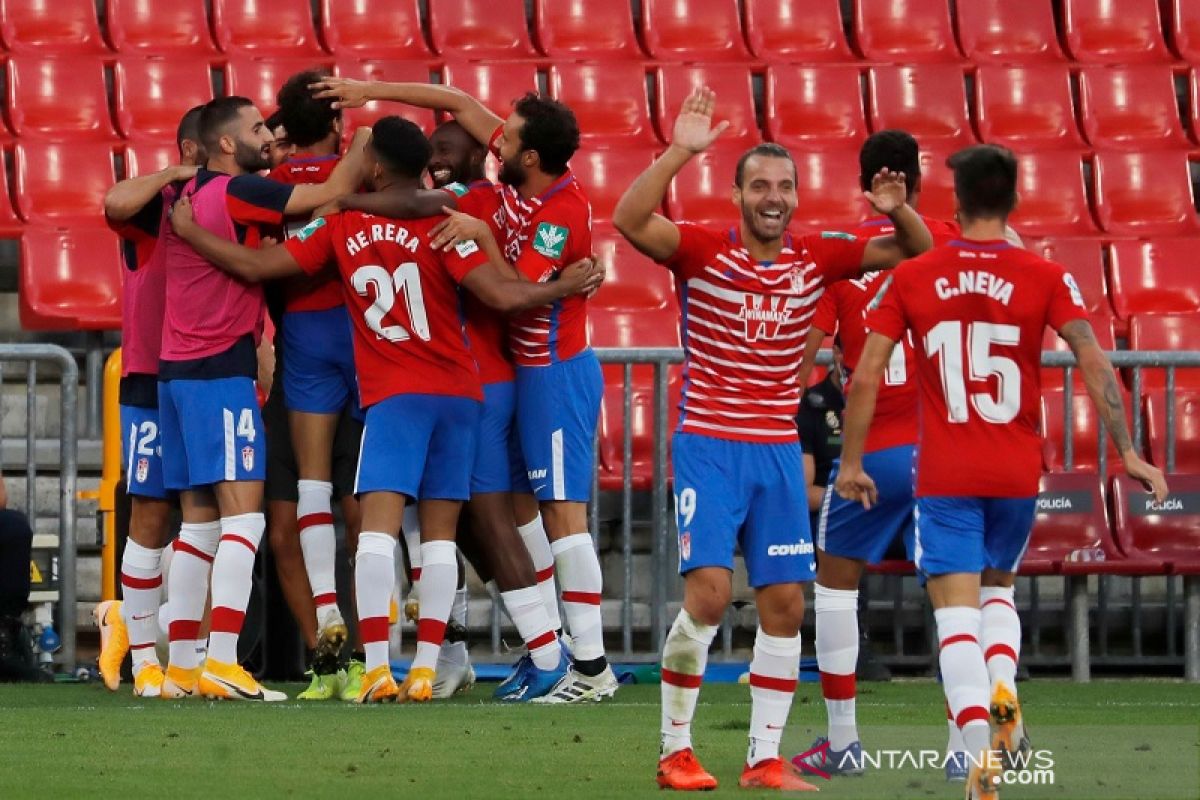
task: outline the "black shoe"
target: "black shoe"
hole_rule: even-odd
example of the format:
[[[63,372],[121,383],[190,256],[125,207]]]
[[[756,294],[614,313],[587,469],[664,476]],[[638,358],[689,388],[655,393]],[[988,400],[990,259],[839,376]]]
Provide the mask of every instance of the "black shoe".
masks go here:
[[[32,644],[32,640],[26,628],[19,618],[10,616],[0,617],[0,682],[45,682],[47,675],[38,667]]]
[[[468,631],[464,624],[452,619],[448,621],[444,636],[445,643],[451,643],[466,642],[468,639]]]

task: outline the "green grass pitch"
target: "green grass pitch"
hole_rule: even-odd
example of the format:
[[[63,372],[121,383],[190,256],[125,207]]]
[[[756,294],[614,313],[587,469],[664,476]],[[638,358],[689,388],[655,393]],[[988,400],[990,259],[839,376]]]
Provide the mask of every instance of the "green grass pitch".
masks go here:
[[[486,684],[450,702],[417,707],[285,703],[272,706],[135,700],[125,685],[117,695],[95,685],[0,686],[0,798],[327,798],[412,797],[416,798],[661,797],[654,783],[659,719],[658,686],[625,686],[613,702],[581,707],[500,706],[489,701]],[[1022,684],[1021,692],[1035,747],[1051,749],[1055,763],[1053,785],[1004,788],[1003,798],[1197,798],[1200,792],[1200,685],[1145,681],[1103,681],[1085,685],[1046,680]],[[866,748],[943,748],[946,733],[940,687],[926,680],[860,685],[859,722]],[[746,686],[706,685],[693,729],[699,757],[721,782],[719,793],[752,798],[771,794],[737,789],[750,710]],[[824,798],[961,797],[961,785],[947,785],[939,770],[907,768],[874,771],[864,778],[815,779]],[[805,748],[824,727],[824,711],[816,684],[801,684],[784,741],[786,755]]]

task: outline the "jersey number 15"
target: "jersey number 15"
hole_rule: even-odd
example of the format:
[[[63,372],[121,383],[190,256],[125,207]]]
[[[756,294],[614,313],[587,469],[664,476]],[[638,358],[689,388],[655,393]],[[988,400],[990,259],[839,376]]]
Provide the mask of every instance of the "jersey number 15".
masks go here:
[[[368,287],[374,287],[375,300],[364,312],[367,326],[381,338],[391,342],[408,341],[414,333],[421,341],[430,341],[431,335],[420,280],[419,266],[414,262],[401,263],[391,274],[383,267],[375,265],[362,266],[352,274],[352,286],[361,297],[368,297]],[[391,319],[395,322],[401,322],[390,317],[398,295],[402,297],[408,319],[407,329],[403,324],[384,324],[385,320]]]
[[[1017,363],[1010,358],[992,354],[992,346],[1015,346],[1019,344],[1020,328],[1014,325],[975,322],[967,324],[966,347],[966,366],[972,381],[985,381],[994,376],[998,379],[997,397],[985,391],[970,394],[970,404],[984,421],[995,424],[1010,423],[1020,413],[1021,375]],[[961,321],[942,321],[929,330],[924,339],[926,355],[938,358],[942,387],[950,423],[964,423],[968,421],[968,398],[964,374],[964,341]]]

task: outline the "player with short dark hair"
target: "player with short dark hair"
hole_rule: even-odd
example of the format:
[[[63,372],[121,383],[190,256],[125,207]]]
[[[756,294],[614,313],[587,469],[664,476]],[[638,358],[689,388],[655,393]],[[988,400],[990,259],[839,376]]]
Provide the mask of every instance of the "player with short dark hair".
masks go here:
[[[812,789],[779,756],[779,741],[788,716],[799,671],[804,582],[812,580],[815,567],[807,517],[801,456],[794,419],[802,388],[797,376],[805,336],[817,301],[827,284],[893,265],[930,247],[929,232],[905,201],[904,177],[882,170],[865,196],[896,225],[894,235],[865,239],[840,232],[795,237],[786,230],[797,201],[795,165],[787,152],[761,151],[745,159],[740,182],[731,186],[732,200],[742,216],[736,225],[718,230],[669,220],[657,212],[671,180],[696,155],[709,147],[729,123],[712,126],[715,94],[700,88],[687,98],[675,123],[671,147],[625,191],[614,212],[614,224],[635,247],[672,271],[679,287],[685,354],[686,388],[672,450],[681,572],[685,578],[684,604],[666,639],[662,661],[662,748],[657,777],[660,787],[690,790],[716,788],[716,779],[701,767],[692,750],[691,726],[709,648],[731,598],[735,548],[740,544],[760,615],[749,679],[752,702],[749,750],[740,785],[781,789]]]
[[[981,144],[951,156],[961,236],[903,264],[887,277],[869,308],[866,339],[848,399],[842,460],[835,486],[840,496],[869,508],[879,500],[879,491],[863,461],[879,386],[896,344],[911,333],[920,413],[916,468],[915,562],[927,582],[939,638],[939,660],[946,699],[963,734],[971,761],[967,797],[995,799],[999,765],[989,755],[994,751],[1014,752],[1024,735],[1015,682],[1021,628],[1012,595],[1015,574],[1029,540],[1042,465],[1039,417],[1041,342],[1047,325],[1060,333],[1074,353],[1089,394],[1131,477],[1141,480],[1159,502],[1169,491],[1161,472],[1138,457],[1130,439],[1116,375],[1092,333],[1082,295],[1073,277],[1061,266],[1011,245],[1005,238],[1007,217],[1016,204],[1016,161],[1010,150]],[[989,717],[996,734],[989,741]]]
[[[283,124],[280,112],[277,110],[266,118],[266,125],[274,137],[271,149],[270,159],[272,168],[277,167],[288,159],[295,150],[287,135],[286,129]]]

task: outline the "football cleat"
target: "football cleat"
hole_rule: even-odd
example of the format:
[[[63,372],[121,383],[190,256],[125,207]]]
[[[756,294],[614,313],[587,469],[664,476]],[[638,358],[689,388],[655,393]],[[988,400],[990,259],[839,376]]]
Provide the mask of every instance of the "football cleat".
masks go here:
[[[494,698],[503,700],[509,699],[509,695],[519,692],[524,685],[527,678],[527,673],[535,668],[530,655],[526,653],[517,661],[508,676],[498,685],[493,694]]]
[[[160,692],[160,696],[165,699],[183,699],[197,695],[198,682],[203,668],[187,669],[168,665]]]
[[[404,615],[406,620],[415,624],[420,621],[420,604],[418,599],[411,598],[404,603]]]
[[[469,690],[474,686],[476,679],[475,673],[469,662],[458,664],[443,663],[439,658],[439,664],[435,671],[436,679],[433,684],[433,699],[446,699]]]
[[[285,693],[266,689],[238,664],[220,662],[210,658],[206,661],[198,683],[198,692],[207,698],[267,702],[279,702],[288,699]]]
[[[991,743],[991,750],[1000,752],[1005,771],[1018,769],[1022,761],[1027,762],[1031,747],[1025,728],[1018,698],[1003,682],[996,684],[991,700],[990,711],[993,733]]]
[[[157,698],[161,696],[165,677],[162,667],[156,662],[145,661],[138,665],[134,671],[134,695],[138,697]]]
[[[828,746],[828,738],[819,736],[807,753],[795,756],[792,760],[792,765],[803,772],[816,770],[831,775],[862,776],[864,772],[861,743],[856,740],[841,750],[834,750]]]
[[[785,763],[780,757],[763,761],[754,766],[746,764],[739,779],[739,785],[743,788],[755,788],[776,789],[786,791],[818,791],[817,787],[805,781],[791,764]]]
[[[717,779],[703,768],[695,757],[692,748],[686,748],[659,760],[657,775],[657,783],[660,788],[684,791],[710,791],[716,789],[718,785]]]
[[[348,637],[348,629],[339,609],[335,606],[330,606],[318,620],[318,628],[317,641],[313,658],[314,662],[321,665],[335,665],[340,655],[342,648]],[[333,672],[333,669],[324,669],[326,673]]]
[[[947,754],[944,765],[945,775],[947,782],[964,782],[968,779],[969,773],[969,761],[965,752],[955,752]]]
[[[560,657],[560,662],[556,668],[549,670],[540,670],[530,660],[528,668],[521,677],[521,682],[500,699],[507,702],[529,702],[537,698],[543,697],[552,691],[570,669],[570,661],[564,648]]]
[[[998,787],[1001,780],[999,770],[991,767],[971,764],[965,790],[965,800],[998,800],[999,796]]]
[[[99,672],[108,691],[116,691],[119,687],[121,679],[120,670],[125,657],[129,650],[128,634],[122,614],[122,602],[117,600],[100,602],[93,611],[94,620],[100,631],[101,647],[98,662]]]
[[[365,665],[361,660],[351,659],[346,668],[342,680],[342,685],[340,695],[340,699],[346,702],[357,702],[360,693],[365,672]]]
[[[598,676],[586,676],[578,672],[574,667],[570,668],[546,695],[533,698],[530,702],[541,704],[568,704],[588,702],[597,702],[615,695],[619,685],[610,666],[606,666],[605,670]]]
[[[365,673],[361,681],[360,690],[355,702],[362,704],[396,702],[400,694],[400,689],[393,678],[389,665],[384,664]]]
[[[399,702],[427,702],[433,699],[433,685],[436,679],[436,674],[433,668],[411,668],[400,688]]]
[[[342,673],[320,674],[310,670],[306,674],[312,675],[309,687],[297,695],[297,700],[307,700],[318,701],[329,700],[340,696],[342,685]]]

